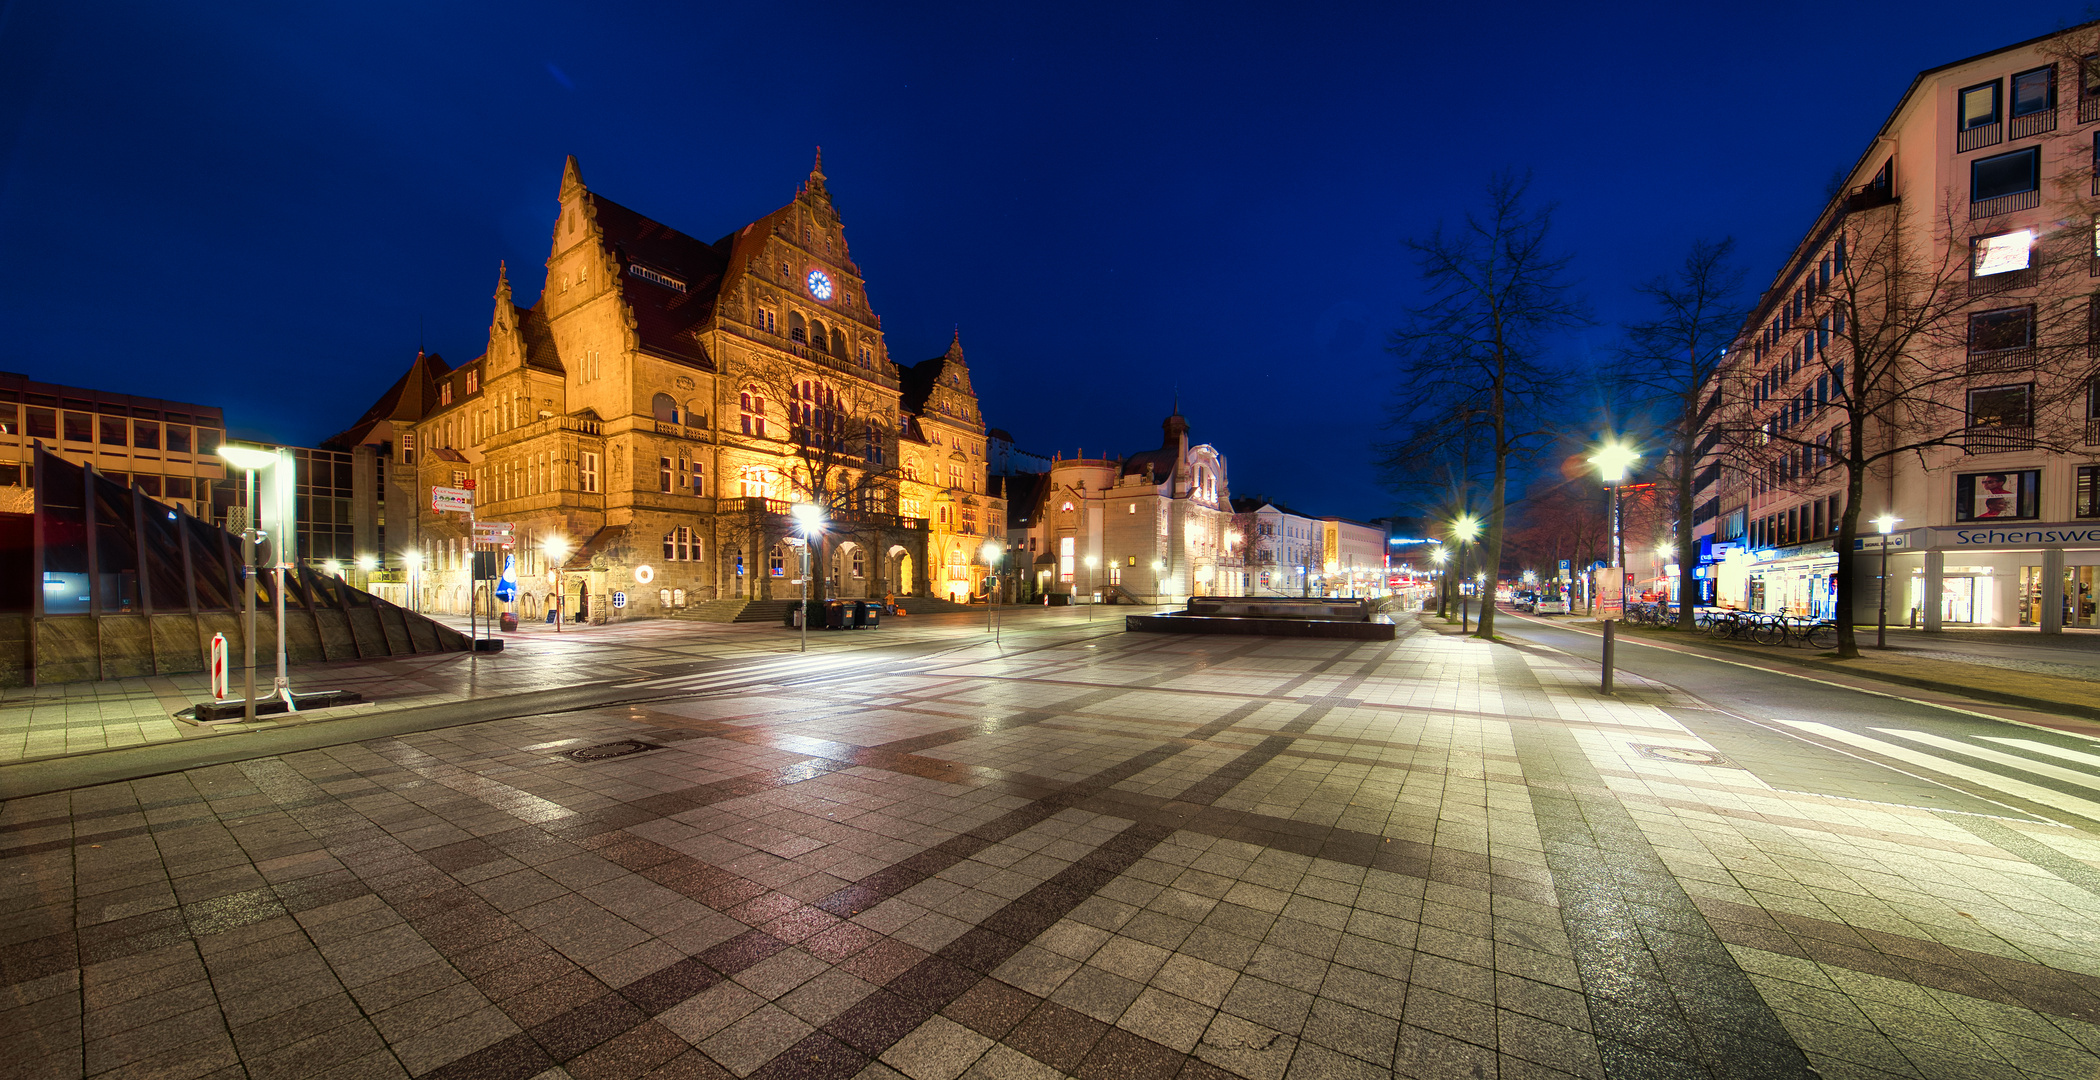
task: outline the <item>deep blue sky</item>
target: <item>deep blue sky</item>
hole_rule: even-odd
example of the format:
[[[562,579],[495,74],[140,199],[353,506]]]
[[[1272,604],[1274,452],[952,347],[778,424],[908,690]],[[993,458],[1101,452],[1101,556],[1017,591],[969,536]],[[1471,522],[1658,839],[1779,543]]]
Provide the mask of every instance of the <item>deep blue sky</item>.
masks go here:
[[[1780,3],[1726,10],[1670,4],[914,6],[870,3],[161,4],[0,1],[0,366],[44,379],[225,405],[233,428],[308,444],[346,426],[401,372],[422,341],[457,362],[482,351],[497,260],[508,260],[522,300],[540,287],[563,154],[576,154],[594,190],[706,240],[787,202],[817,146],[895,358],[936,356],[960,323],[988,420],[1037,451],[1150,448],[1177,387],[1194,435],[1226,453],[1236,493],[1260,491],[1311,512],[1371,517],[1394,509],[1368,462],[1392,379],[1382,344],[1418,287],[1401,241],[1466,208],[1496,167],[1534,168],[1540,193],[1561,203],[1560,233],[1606,326],[1637,315],[1626,286],[1674,264],[1694,237],[1735,234],[1759,288],[1917,71],[2078,22],[2083,0],[1984,5]],[[1609,339],[1602,329],[1567,342],[1576,362]]]

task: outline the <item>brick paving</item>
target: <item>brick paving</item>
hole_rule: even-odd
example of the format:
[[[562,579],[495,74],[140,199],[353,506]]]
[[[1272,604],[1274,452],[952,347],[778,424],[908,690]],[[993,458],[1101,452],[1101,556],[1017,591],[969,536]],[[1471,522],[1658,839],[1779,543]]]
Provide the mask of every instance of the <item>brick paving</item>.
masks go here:
[[[1771,788],[1749,771],[1656,760],[1636,744],[1711,750],[1666,712],[1692,700],[1636,679],[1622,700],[1599,699],[1560,657],[1406,627],[1392,644],[1118,635],[995,653],[988,648],[890,672],[457,727],[16,800],[0,806],[1,1076],[600,1078],[1039,1078],[1590,1077],[2093,1077],[2100,1063],[2100,839],[2086,829],[1958,815]],[[626,738],[658,748],[582,764],[563,752]]]

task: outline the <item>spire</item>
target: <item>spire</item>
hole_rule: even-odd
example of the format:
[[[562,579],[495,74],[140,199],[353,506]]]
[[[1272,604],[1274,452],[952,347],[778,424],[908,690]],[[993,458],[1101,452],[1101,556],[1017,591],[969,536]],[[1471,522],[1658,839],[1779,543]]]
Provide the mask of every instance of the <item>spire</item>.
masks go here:
[[[564,195],[572,190],[583,188],[584,184],[580,174],[580,168],[577,159],[574,155],[568,155],[566,159],[563,173],[561,189]]]
[[[495,297],[500,303],[511,301],[512,292],[507,279],[507,262],[499,260],[499,280]]]
[[[1171,415],[1176,416],[1180,416],[1178,393],[1178,383],[1174,384],[1173,401],[1173,405]]]
[[[825,185],[826,177],[822,170],[821,151],[821,146],[817,146],[814,162],[807,182],[804,189],[809,194],[822,197],[828,197]]]

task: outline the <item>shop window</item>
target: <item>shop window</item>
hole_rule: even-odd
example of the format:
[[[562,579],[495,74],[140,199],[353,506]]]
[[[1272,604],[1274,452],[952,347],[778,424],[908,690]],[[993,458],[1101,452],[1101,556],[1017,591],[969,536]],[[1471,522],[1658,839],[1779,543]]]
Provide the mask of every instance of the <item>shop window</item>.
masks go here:
[[[1971,521],[2032,519],[2038,516],[2040,470],[2009,470],[1997,472],[1962,474],[1956,476],[1956,521]]]

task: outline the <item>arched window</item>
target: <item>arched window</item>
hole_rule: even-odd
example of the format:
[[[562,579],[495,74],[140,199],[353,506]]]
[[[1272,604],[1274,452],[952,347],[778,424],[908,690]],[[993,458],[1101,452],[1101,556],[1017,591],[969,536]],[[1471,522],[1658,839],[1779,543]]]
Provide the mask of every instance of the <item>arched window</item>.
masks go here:
[[[666,588],[660,588],[659,593],[659,602],[661,607],[667,609],[672,606],[672,594],[670,589]]]
[[[847,359],[850,355],[845,335],[841,330],[833,329],[831,339],[831,351],[833,355],[841,359]]]
[[[807,325],[799,314],[791,312],[789,319],[789,337],[792,342],[806,343],[808,339]]]
[[[819,320],[812,319],[809,324],[809,343],[819,351],[828,351],[828,338],[826,326]]]
[[[679,411],[677,403],[670,395],[663,393],[658,393],[652,396],[651,406],[654,419],[659,422],[675,424],[679,422]]]
[[[866,577],[865,556],[865,550],[856,546],[851,552],[851,576],[857,579]]]
[[[869,344],[863,343],[859,346],[858,353],[858,361],[862,367],[872,366],[872,351]]]

